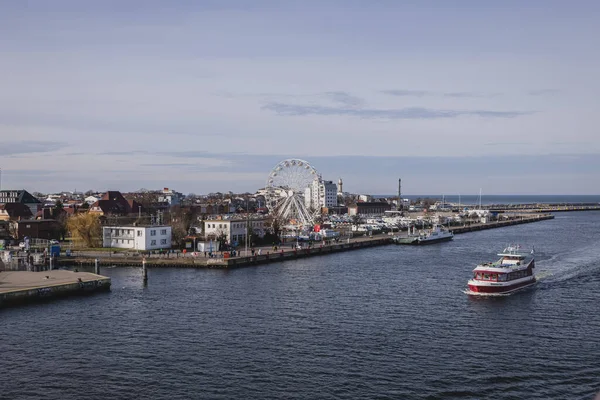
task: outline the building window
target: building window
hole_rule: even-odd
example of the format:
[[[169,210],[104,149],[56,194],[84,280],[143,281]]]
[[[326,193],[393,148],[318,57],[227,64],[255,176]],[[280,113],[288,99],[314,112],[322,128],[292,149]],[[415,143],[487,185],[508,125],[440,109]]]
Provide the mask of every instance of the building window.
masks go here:
[[[137,231],[137,236],[140,237],[142,236],[142,231],[140,230]]]
[[[167,230],[166,229],[162,229],[161,231],[161,235],[166,235],[167,234]]]
[[[151,246],[155,246],[156,244],[156,240],[151,240]]]
[[[156,234],[156,230],[151,230],[150,233],[151,236],[155,236]]]
[[[166,245],[167,244],[167,240],[165,239],[161,239],[161,245]]]

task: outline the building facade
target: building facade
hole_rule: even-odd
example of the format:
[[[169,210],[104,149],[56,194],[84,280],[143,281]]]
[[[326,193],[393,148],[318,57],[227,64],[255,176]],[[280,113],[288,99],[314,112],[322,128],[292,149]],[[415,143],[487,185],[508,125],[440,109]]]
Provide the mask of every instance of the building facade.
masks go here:
[[[181,193],[168,188],[163,188],[163,190],[159,193],[158,198],[158,202],[162,203],[166,203],[170,206],[175,206],[180,205],[185,196]]]
[[[324,207],[333,207],[337,206],[337,200],[338,186],[332,181],[315,180],[305,190],[305,206],[310,209],[318,210]]]
[[[262,238],[265,234],[265,221],[262,219],[244,219],[239,218],[235,219],[222,219],[204,220],[204,233],[206,238],[211,238],[216,239],[222,235],[226,235],[226,242],[233,245],[244,245],[246,240],[247,230],[248,226],[251,230],[251,234]]]
[[[157,225],[155,226],[109,226],[103,227],[103,247],[108,248],[124,248],[136,250],[150,250],[167,249],[171,248],[172,234],[172,227],[164,225]]]
[[[42,202],[25,190],[0,190],[0,204],[4,204],[17,203],[23,204],[29,208],[32,215],[36,215],[40,208],[42,204]]]
[[[22,240],[26,237],[34,239],[56,239],[56,240],[60,239],[61,232],[59,223],[55,220],[49,219],[51,220],[21,220],[16,222],[17,225],[18,239]]]
[[[383,215],[387,211],[391,210],[391,205],[385,202],[360,202],[355,205],[348,207],[348,215]]]

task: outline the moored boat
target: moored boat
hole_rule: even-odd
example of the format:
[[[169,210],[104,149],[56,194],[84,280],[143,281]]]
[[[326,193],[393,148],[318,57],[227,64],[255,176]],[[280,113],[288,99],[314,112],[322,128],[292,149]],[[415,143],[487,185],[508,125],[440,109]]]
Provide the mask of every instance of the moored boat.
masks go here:
[[[505,248],[503,252],[497,255],[501,258],[497,261],[480,264],[473,270],[473,278],[468,281],[468,294],[475,295],[498,294],[509,294],[513,292],[535,284],[536,279],[532,269],[535,267],[534,254],[533,250],[530,252],[522,250],[520,246],[516,245],[512,245]]]
[[[409,229],[409,235],[406,237],[394,237],[393,239],[396,244],[400,244],[421,245],[430,244],[452,240],[454,236],[453,232],[440,226],[436,224],[432,228],[431,230],[417,234],[411,234]]]
[[[454,236],[453,232],[449,230],[444,228],[440,225],[435,224],[432,229],[423,234],[419,235],[416,240],[415,244],[419,245],[430,244],[452,240]]]

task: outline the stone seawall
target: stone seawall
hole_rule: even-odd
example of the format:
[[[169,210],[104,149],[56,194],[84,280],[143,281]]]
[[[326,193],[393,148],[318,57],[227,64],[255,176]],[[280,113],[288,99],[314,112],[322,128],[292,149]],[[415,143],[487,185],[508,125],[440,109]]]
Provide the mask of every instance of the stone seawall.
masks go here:
[[[88,273],[59,270],[52,271],[34,272],[18,271],[0,272],[0,308],[23,303],[44,301],[56,298],[65,297],[75,295],[81,295],[110,290],[111,280],[109,277]]]

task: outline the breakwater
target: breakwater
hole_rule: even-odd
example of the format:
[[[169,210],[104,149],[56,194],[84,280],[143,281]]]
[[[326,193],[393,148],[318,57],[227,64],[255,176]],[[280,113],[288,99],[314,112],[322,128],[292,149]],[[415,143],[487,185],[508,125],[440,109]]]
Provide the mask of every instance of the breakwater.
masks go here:
[[[370,247],[386,245],[394,243],[391,236],[381,235],[375,235],[372,237],[366,236],[344,240],[325,245],[318,244],[309,248],[297,249],[290,248],[266,249],[260,254],[234,257],[217,257],[213,258],[201,257],[195,257],[190,254],[184,256],[174,255],[155,255],[145,258],[139,255],[126,257],[95,257],[83,255],[63,258],[58,261],[60,265],[69,267],[110,266],[142,266],[144,261],[148,267],[220,268],[233,268],[252,265],[257,265],[302,258],[318,256],[341,252],[364,249]],[[541,221],[555,218],[550,214],[544,215],[537,214],[521,216],[512,219],[483,223],[478,223],[457,227],[449,228],[456,234],[504,227]]]
[[[453,232],[454,234],[458,234],[489,229],[493,229],[498,228],[528,223],[532,223],[545,220],[554,219],[554,215],[550,214],[536,214],[532,215],[523,215],[513,219],[494,221],[483,224],[473,224],[464,226],[456,227],[451,227],[449,230]]]
[[[51,270],[38,272],[18,271],[0,272],[0,308],[7,306],[31,302],[38,302],[67,296],[87,294],[102,291],[110,291],[111,279],[108,277],[89,273],[68,271],[64,270]]]

